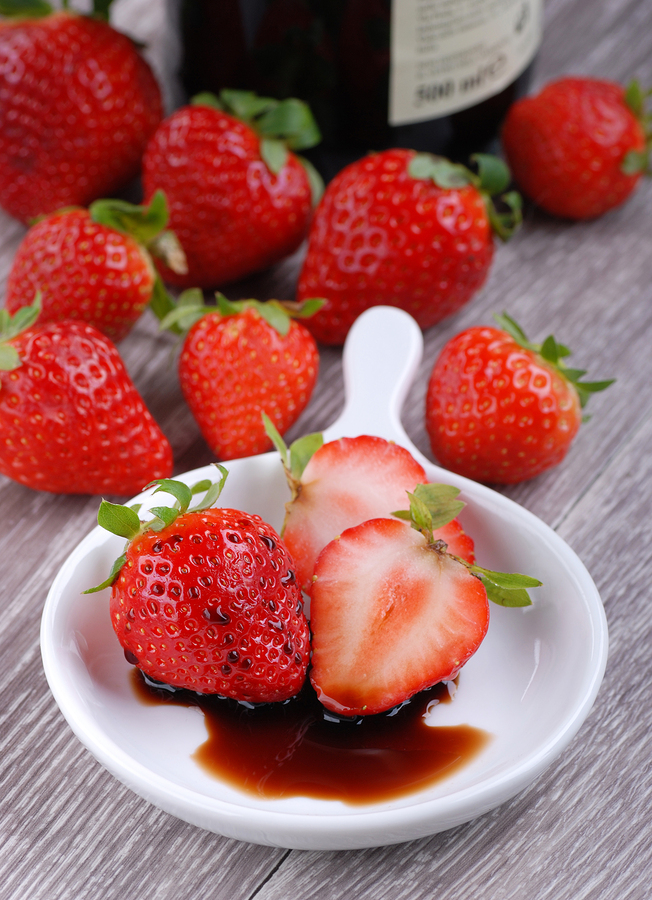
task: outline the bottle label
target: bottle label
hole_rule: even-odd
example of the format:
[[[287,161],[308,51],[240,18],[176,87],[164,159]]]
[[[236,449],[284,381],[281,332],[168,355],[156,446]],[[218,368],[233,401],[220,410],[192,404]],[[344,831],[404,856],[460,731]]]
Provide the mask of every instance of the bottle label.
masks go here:
[[[389,121],[391,125],[401,125],[441,117],[472,106],[498,93],[514,81],[531,62],[539,47],[542,31],[542,0],[392,0],[391,54],[389,104]]]

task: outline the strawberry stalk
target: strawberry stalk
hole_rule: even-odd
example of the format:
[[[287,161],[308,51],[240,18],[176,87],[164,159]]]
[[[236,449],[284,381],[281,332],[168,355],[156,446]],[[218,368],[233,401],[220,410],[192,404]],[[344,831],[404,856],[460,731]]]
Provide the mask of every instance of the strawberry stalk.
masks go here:
[[[515,191],[507,191],[511,178],[510,170],[505,163],[497,157],[487,154],[475,154],[470,158],[476,165],[478,170],[477,174],[461,164],[451,162],[446,158],[427,153],[417,153],[410,162],[408,168],[409,175],[418,180],[430,180],[443,189],[463,188],[468,185],[474,186],[482,197],[491,226],[498,237],[504,241],[509,240],[520,227],[522,220],[522,202],[520,194]]]
[[[399,510],[392,515],[408,522],[426,538],[428,549],[450,556],[481,580],[486,590],[488,599],[499,605],[507,607],[524,607],[532,604],[527,589],[540,586],[541,582],[535,578],[517,573],[505,573],[486,569],[447,552],[447,546],[443,541],[434,539],[433,532],[454,519],[465,504],[456,498],[460,491],[453,486],[437,484],[423,484],[416,487],[413,493],[407,492],[410,503],[409,510]]]
[[[146,489],[157,485],[153,493],[164,492],[174,497],[176,502],[171,506],[152,507],[150,511],[155,517],[142,522],[138,514],[141,504],[131,506],[119,505],[102,499],[98,512],[97,520],[99,525],[109,532],[127,540],[127,546],[139,535],[149,531],[157,532],[170,525],[182,514],[206,509],[215,506],[228,476],[228,470],[220,464],[214,464],[221,474],[219,480],[214,482],[209,479],[203,479],[190,487],[183,482],[173,479],[158,479],[147,485]],[[107,579],[100,584],[82,593],[94,593],[112,585],[126,561],[126,556],[124,552],[114,563]],[[195,496],[204,493],[202,500],[191,507],[190,504]]]
[[[269,417],[263,411],[262,418],[266,433],[279,453],[286,477],[287,482],[291,492],[291,502],[297,498],[301,489],[301,477],[306,466],[314,454],[323,444],[323,436],[319,432],[305,435],[297,439],[288,447],[280,434]]]
[[[498,325],[505,331],[522,347],[536,353],[547,363],[555,369],[566,380],[572,383],[577,391],[582,408],[585,407],[591,394],[602,391],[614,383],[615,379],[590,382],[580,380],[586,375],[586,370],[573,368],[566,365],[564,361],[571,353],[570,349],[564,345],[557,342],[554,336],[550,335],[540,344],[535,344],[529,340],[522,329],[514,319],[505,312],[501,314],[494,314],[494,318]]]
[[[192,97],[191,104],[211,106],[236,117],[253,129],[260,136],[260,155],[272,174],[278,175],[287,162],[289,152],[309,149],[321,142],[321,134],[308,105],[304,102],[295,98],[280,100],[258,96],[255,92],[227,89],[223,89],[218,96],[209,92],[203,92]],[[312,164],[303,156],[296,154],[307,175],[311,189],[313,206],[316,206],[324,190],[323,180]]]

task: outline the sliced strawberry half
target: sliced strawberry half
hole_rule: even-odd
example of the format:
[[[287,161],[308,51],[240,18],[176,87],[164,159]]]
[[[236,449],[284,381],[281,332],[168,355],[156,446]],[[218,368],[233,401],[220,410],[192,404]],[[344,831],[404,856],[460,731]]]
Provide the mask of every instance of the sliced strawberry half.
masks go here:
[[[531,604],[526,588],[540,585],[536,578],[486,570],[448,553],[444,543],[436,539],[432,526],[445,516],[450,502],[445,485],[419,485],[409,497],[410,510],[395,513],[400,519],[377,518],[348,529],[326,546],[317,559],[311,591],[311,624],[313,642],[311,681],[323,706],[343,716],[373,715],[388,710],[438,682],[451,680],[478,649],[487,631],[489,622],[488,599],[505,606],[523,606]]]
[[[312,683],[323,706],[343,716],[364,715],[385,711],[435,683],[452,679],[478,648],[487,631],[489,620],[487,594],[482,582],[451,556],[430,548],[421,534],[399,520],[374,519],[347,530],[323,550],[317,562],[311,593],[311,627],[313,632]]]
[[[294,443],[289,449],[268,430],[283,458],[293,497],[288,505],[283,531],[283,538],[297,565],[297,580],[306,591],[309,587],[317,557],[323,548],[346,529],[373,518],[390,517],[394,510],[407,506],[406,492],[414,491],[416,486],[426,481],[426,472],[405,448],[379,437],[366,435],[342,438],[322,445],[311,435]],[[465,533],[460,523],[455,519],[436,531],[436,539],[445,541],[450,552],[474,563],[474,547],[472,539]],[[305,460],[299,467],[294,466],[296,454]],[[301,446],[306,439],[310,443],[308,452]],[[458,502],[457,511],[465,504]]]

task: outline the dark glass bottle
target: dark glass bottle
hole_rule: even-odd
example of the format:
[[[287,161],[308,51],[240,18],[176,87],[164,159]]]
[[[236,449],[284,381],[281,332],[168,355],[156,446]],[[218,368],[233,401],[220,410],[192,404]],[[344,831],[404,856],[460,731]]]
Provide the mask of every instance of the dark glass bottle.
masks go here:
[[[347,163],[369,151],[395,146],[426,150],[463,161],[471,152],[488,149],[510,104],[526,90],[541,31],[541,0],[182,0],[180,23],[183,47],[180,77],[188,96],[203,90],[219,91],[223,87],[250,89],[280,99],[294,95],[309,102],[323,134],[323,143],[308,154],[327,179]]]

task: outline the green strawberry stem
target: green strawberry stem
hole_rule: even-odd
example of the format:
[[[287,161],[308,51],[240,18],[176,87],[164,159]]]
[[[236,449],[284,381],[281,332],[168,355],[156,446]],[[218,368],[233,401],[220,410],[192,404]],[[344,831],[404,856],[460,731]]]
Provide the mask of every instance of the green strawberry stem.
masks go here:
[[[19,308],[12,317],[6,308],[0,308],[0,371],[10,371],[20,367],[22,362],[16,349],[9,341],[35,323],[41,310],[41,293],[37,292],[33,304]]]
[[[155,517],[142,522],[138,514],[141,505],[132,506],[118,505],[102,499],[98,512],[97,520],[100,526],[111,533],[126,539],[128,545],[138,536],[148,531],[158,532],[174,523],[178,517],[188,512],[195,512],[215,506],[228,476],[228,470],[220,464],[213,464],[220,471],[220,478],[215,482],[205,478],[190,487],[183,482],[173,479],[158,479],[148,484],[145,489],[156,486],[153,493],[164,492],[174,497],[175,501],[172,506],[152,507],[150,511]],[[124,552],[114,563],[107,579],[97,586],[88,589],[82,593],[94,593],[112,585],[118,577],[120,570],[126,561]],[[191,507],[192,499],[199,494],[205,494],[200,502]]]
[[[300,479],[307,464],[314,454],[323,444],[323,435],[319,432],[306,435],[296,440],[288,447],[280,434],[267,414],[263,412],[262,417],[265,431],[280,456],[291,493],[291,501],[295,499],[300,492],[301,486]]]
[[[470,184],[478,190],[483,200],[491,226],[498,237],[504,241],[509,240],[520,227],[522,220],[522,200],[517,191],[507,191],[511,178],[509,169],[502,159],[488,154],[475,154],[470,158],[476,165],[478,170],[477,174],[461,164],[452,162],[445,158],[427,153],[416,153],[408,167],[409,176],[418,180],[430,180],[443,189],[460,189]]]
[[[500,328],[506,332],[522,347],[538,354],[547,363],[559,372],[562,377],[573,384],[579,396],[581,407],[585,407],[591,394],[602,391],[614,383],[616,379],[611,379],[593,382],[581,381],[582,377],[586,374],[586,370],[567,367],[563,360],[572,354],[569,348],[562,344],[558,343],[551,334],[540,344],[531,342],[517,322],[505,312],[501,314],[494,314],[494,318]]]
[[[485,569],[447,552],[447,545],[442,540],[435,540],[433,532],[455,518],[464,504],[454,499],[460,491],[456,487],[436,484],[417,485],[413,494],[407,491],[410,502],[409,510],[402,510],[392,514],[397,517],[410,522],[412,526],[424,536],[429,549],[439,553],[446,553],[461,564],[482,581],[489,600],[499,605],[509,607],[521,607],[531,605],[531,600],[526,589],[540,586],[542,582],[532,577],[516,573],[506,573]]]
[[[307,103],[295,98],[280,100],[259,96],[251,91],[223,89],[218,96],[208,91],[193,96],[191,104],[212,106],[230,114],[244,122],[260,136],[260,155],[271,173],[278,175],[285,165],[290,151],[294,152],[311,148],[321,141],[320,131]],[[324,190],[323,180],[312,164],[301,155],[296,156],[306,172],[311,188],[313,206],[316,206]]]
[[[207,314],[218,313],[224,317],[236,316],[247,309],[252,309],[283,337],[288,333],[292,318],[309,318],[326,302],[320,298],[309,298],[302,302],[270,300],[262,302],[254,299],[231,301],[218,291],[215,295],[217,305],[210,305],[205,303],[203,292],[198,288],[191,288],[181,294],[176,303],[169,298],[170,306],[165,310],[162,300],[155,311],[161,320],[160,326],[161,330],[175,330],[179,333],[187,333],[194,324]]]
[[[642,126],[646,140],[644,151],[631,150],[625,155],[620,170],[627,175],[644,174],[648,176],[652,175],[652,165],[650,161],[650,154],[652,150],[652,115],[647,108],[652,93],[652,89],[643,90],[638,80],[632,80],[627,86],[625,94],[625,101]]]

